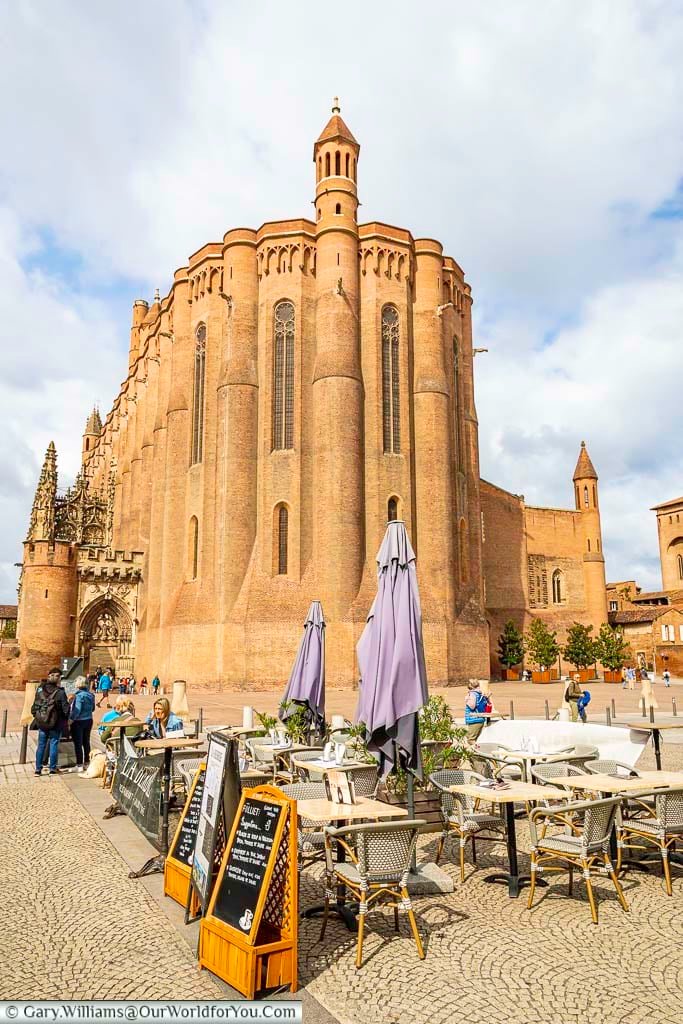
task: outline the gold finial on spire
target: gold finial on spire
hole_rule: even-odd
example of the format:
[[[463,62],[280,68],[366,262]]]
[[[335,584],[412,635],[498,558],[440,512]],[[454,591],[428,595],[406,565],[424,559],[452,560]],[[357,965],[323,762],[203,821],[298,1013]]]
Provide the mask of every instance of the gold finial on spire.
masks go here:
[[[334,114],[340,114],[339,98],[336,95],[333,99],[333,103],[332,112]]]

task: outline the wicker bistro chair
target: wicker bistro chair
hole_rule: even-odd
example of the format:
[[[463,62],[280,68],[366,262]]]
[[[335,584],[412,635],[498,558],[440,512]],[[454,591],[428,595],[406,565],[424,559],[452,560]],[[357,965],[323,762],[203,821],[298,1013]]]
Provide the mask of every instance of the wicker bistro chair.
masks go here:
[[[316,771],[314,768],[310,770],[299,765],[292,765],[292,770],[293,776],[296,772],[298,778],[303,782],[314,781],[320,781],[322,778],[322,770]],[[311,748],[311,750],[297,752],[295,756],[297,760],[306,762],[319,759],[321,758],[323,752],[322,748]]]
[[[429,776],[431,784],[441,792],[441,811],[443,827],[435,858],[438,865],[449,832],[455,834],[459,840],[460,882],[465,880],[465,848],[468,840],[471,840],[473,863],[476,863],[475,837],[488,841],[505,842],[506,838],[505,820],[502,814],[489,810],[482,813],[476,809],[477,802],[474,798],[450,791],[448,787],[456,785],[478,784],[485,777],[475,772],[459,769],[442,769]]]
[[[178,759],[173,766],[174,770],[182,780],[186,794],[189,794],[194,777],[201,764],[206,760],[206,756],[202,757],[198,757]]]
[[[585,768],[586,764],[597,757],[599,752],[597,747],[585,746],[577,745],[571,752],[567,753],[563,760],[576,767]]]
[[[547,785],[566,792],[570,801],[576,799],[575,792],[553,780],[565,776],[571,777],[588,774],[585,770],[567,761],[553,761],[536,765],[531,768],[532,781],[541,785]],[[565,829],[573,834],[577,832],[577,818],[572,812],[561,818],[562,812],[556,801],[544,800],[540,802],[544,807],[554,809],[556,814],[553,820],[553,825],[564,825]],[[544,823],[541,835],[545,836],[548,824]]]
[[[298,865],[300,871],[307,864],[324,858],[325,839],[319,823],[299,816],[298,823],[297,839],[298,853]],[[323,782],[298,782],[278,786],[284,794],[294,800],[326,799],[326,790]]]
[[[348,773],[349,777],[352,782],[356,796],[365,797],[374,797],[377,790],[379,781],[378,776],[379,769],[377,763],[373,763],[366,766],[350,769]]]
[[[244,776],[240,775],[242,789],[249,789],[268,784],[272,784],[272,775],[265,772],[260,772],[256,775],[252,774],[249,778],[244,778]],[[255,771],[252,768],[252,773]]]
[[[276,776],[276,766],[274,752],[272,749],[256,745],[258,741],[253,738],[249,738],[245,740],[245,745],[252,766],[255,770],[262,771],[267,774],[271,783],[273,782]]]
[[[649,791],[637,794],[637,798],[646,797],[654,802],[654,813],[652,817],[624,819],[617,829],[617,845],[618,849],[617,870],[621,868],[623,849],[646,849],[651,845],[660,850],[667,895],[672,896],[672,888],[669,855],[670,848],[674,848],[677,840],[683,838],[683,787],[675,789]],[[639,839],[642,843],[632,842]]]
[[[328,826],[324,829],[326,866],[324,911],[320,939],[324,938],[331,902],[336,899],[335,884],[345,885],[359,902],[356,968],[361,967],[365,919],[374,903],[388,902],[393,906],[395,931],[399,931],[398,908],[406,910],[420,959],[425,956],[407,887],[408,876],[419,829],[426,823],[422,820],[404,820],[390,822],[370,823],[337,828]],[[350,859],[340,863],[333,859],[333,846],[335,842],[343,846]]]
[[[467,758],[473,771],[488,779],[501,778],[519,781],[522,777],[522,770],[519,764],[510,762],[480,749],[467,751]]]
[[[586,770],[593,774],[601,774],[618,775],[628,778],[638,777],[639,773],[629,765],[612,759],[593,759],[585,763]],[[655,813],[654,800],[646,797],[635,797],[631,795],[627,798],[622,799],[622,817],[630,819],[644,815],[651,816]]]
[[[593,923],[598,924],[598,913],[591,880],[591,873],[606,870],[614,885],[621,905],[625,912],[629,909],[609,854],[610,835],[619,815],[620,798],[613,798],[570,803],[555,811],[545,808],[537,808],[528,816],[531,842],[531,882],[527,908],[531,909],[535,890],[537,873],[545,871],[569,871],[569,896],[573,890],[573,872],[575,867],[581,868],[588,895]],[[582,816],[582,824],[577,834],[539,835],[538,822],[545,824],[555,819],[564,820],[568,813],[575,819]],[[559,862],[560,866],[549,866],[555,862]]]

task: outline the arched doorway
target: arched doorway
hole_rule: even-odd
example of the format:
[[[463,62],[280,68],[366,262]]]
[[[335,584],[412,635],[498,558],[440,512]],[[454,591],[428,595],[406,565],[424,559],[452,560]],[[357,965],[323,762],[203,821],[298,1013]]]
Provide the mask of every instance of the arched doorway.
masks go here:
[[[79,655],[83,657],[86,672],[94,672],[98,667],[115,669],[117,673],[132,671],[134,658],[132,650],[133,638],[133,625],[129,611],[113,597],[102,596],[94,601],[82,611],[79,623]]]

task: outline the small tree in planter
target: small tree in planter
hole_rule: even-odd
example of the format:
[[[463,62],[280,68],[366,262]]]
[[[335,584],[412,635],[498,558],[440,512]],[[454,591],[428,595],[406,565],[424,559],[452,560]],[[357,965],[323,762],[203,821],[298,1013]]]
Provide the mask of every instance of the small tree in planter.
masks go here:
[[[498,639],[498,659],[504,667],[506,679],[519,679],[519,674],[513,670],[522,663],[524,654],[524,636],[516,626],[514,621],[510,619],[505,624],[503,630]]]
[[[427,820],[426,832],[439,827],[440,817],[440,793],[432,787],[429,781],[430,775],[443,768],[457,767],[465,760],[468,748],[465,742],[467,733],[466,728],[457,726],[454,722],[451,710],[442,696],[431,696],[419,713],[419,724],[423,773],[423,780],[415,779],[414,787],[415,799],[415,816]],[[385,781],[386,799],[391,803],[406,807],[407,774],[400,766],[396,766]]]
[[[311,724],[311,713],[309,708],[301,704],[297,705],[292,701],[285,701],[280,705],[284,711],[288,712],[288,716],[282,723],[293,743],[304,744],[308,742]]]
[[[524,639],[525,648],[533,663],[538,666],[538,671],[532,673],[532,682],[550,682],[550,668],[556,661],[560,650],[556,632],[549,629],[542,619],[534,619]]]
[[[567,637],[563,651],[564,657],[579,670],[582,683],[590,678],[589,666],[593,665],[598,656],[596,641],[591,635],[593,629],[592,625],[584,625],[576,622],[568,629]]]
[[[624,637],[623,630],[619,627],[613,627],[607,623],[602,623],[599,633],[595,641],[597,657],[604,667],[604,677],[606,682],[621,682],[621,670],[626,662],[632,659],[632,652],[630,646]]]

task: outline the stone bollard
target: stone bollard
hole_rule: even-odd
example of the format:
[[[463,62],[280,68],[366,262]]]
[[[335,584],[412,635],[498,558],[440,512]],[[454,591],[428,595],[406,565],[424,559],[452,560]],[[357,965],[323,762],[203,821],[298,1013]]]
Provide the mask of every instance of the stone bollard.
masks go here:
[[[611,726],[612,722],[610,708],[606,706],[605,710],[606,720],[606,724],[607,726]]]
[[[676,698],[672,696],[672,708],[673,716],[677,718],[677,709]]]
[[[545,719],[548,720],[550,719],[549,710],[549,705],[548,700],[545,700]]]
[[[8,708],[4,708],[2,714],[2,724],[0,728],[0,737],[5,738],[6,736],[7,728]]]
[[[509,720],[513,721],[514,719],[514,703],[511,699],[510,704],[510,709]]]

